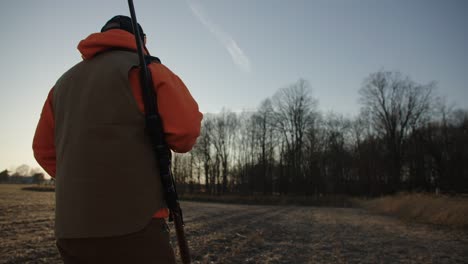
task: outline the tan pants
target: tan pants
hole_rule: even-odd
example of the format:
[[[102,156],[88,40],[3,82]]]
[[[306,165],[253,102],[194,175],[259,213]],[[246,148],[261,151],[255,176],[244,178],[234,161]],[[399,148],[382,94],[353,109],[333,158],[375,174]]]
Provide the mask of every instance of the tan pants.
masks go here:
[[[169,229],[164,219],[153,218],[149,224],[143,230],[127,235],[113,237],[95,238],[58,239],[56,243],[58,249],[65,264],[88,263],[97,263],[101,264],[110,263],[133,263],[137,264],[156,263],[172,264],[175,263],[175,256],[169,240]]]

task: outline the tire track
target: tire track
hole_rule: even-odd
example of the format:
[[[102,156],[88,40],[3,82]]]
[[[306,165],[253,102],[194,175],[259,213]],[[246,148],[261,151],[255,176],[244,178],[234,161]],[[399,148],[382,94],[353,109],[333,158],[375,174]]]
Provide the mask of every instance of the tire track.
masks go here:
[[[194,261],[213,261],[217,263],[225,255],[232,251],[232,247],[237,243],[240,238],[247,237],[243,234],[249,234],[253,224],[259,222],[258,217],[262,218],[274,216],[282,213],[276,208],[267,208],[255,206],[232,206],[237,210],[233,210],[230,214],[215,218],[210,218],[212,221],[200,222],[195,225],[187,229],[188,238],[192,241],[190,243],[193,253]]]

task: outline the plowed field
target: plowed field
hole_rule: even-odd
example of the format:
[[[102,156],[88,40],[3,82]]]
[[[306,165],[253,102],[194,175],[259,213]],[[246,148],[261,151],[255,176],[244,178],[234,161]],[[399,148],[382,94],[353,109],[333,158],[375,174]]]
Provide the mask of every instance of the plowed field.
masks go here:
[[[468,231],[458,230],[418,224],[408,224],[392,217],[376,215],[361,209],[342,208],[280,206],[255,206],[189,202],[183,202],[187,234],[193,257],[195,263],[468,263]],[[22,185],[0,185],[0,263],[61,263],[53,235],[54,207],[54,193],[48,192],[21,191]],[[175,244],[174,231],[172,233]]]

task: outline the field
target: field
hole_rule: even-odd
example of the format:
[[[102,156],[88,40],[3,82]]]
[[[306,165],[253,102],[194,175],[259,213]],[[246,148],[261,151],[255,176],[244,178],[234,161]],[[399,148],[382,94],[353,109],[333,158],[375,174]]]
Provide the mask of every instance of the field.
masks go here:
[[[408,223],[395,218],[371,213],[363,209],[351,208],[308,207],[292,206],[264,206],[187,202],[183,202],[187,234],[195,263],[468,263],[468,231],[464,229],[452,229],[431,225]],[[23,191],[21,185],[0,185],[0,263],[61,263],[55,244],[53,235],[54,193],[50,192]]]

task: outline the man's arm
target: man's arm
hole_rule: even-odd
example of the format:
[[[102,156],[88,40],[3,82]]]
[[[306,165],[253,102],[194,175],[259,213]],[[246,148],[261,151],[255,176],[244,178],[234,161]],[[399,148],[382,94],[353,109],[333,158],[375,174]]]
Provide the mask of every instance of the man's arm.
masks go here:
[[[203,115],[199,112],[198,105],[181,79],[166,67],[158,63],[153,63],[148,66],[152,76],[155,91],[157,95],[158,111],[161,117],[166,138],[166,142],[173,151],[181,153],[190,151],[195,143],[200,131],[201,122]],[[135,69],[130,72],[129,79],[132,86],[132,92],[135,98],[141,112],[144,112],[143,100],[142,98],[138,71]]]
[[[169,146],[173,151],[181,153],[190,151],[195,143],[200,133],[201,121],[203,116],[199,111],[198,105],[181,79],[162,64],[151,64],[150,67],[154,83],[155,91],[157,95],[158,110],[162,120],[163,126],[166,136],[166,140]]]
[[[55,177],[56,169],[56,153],[54,141],[54,132],[55,122],[53,112],[53,89],[51,89],[44,105],[42,111],[35,133],[32,146],[34,154],[35,159],[41,166],[50,176]]]

